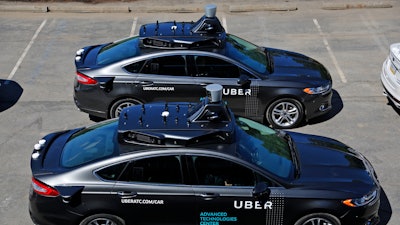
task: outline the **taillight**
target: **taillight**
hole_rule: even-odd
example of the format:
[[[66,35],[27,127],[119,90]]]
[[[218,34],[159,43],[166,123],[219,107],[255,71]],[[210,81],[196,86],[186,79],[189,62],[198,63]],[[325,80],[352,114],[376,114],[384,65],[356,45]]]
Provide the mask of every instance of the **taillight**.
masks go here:
[[[89,85],[93,85],[97,84],[97,81],[96,80],[85,75],[79,72],[76,72],[77,77],[76,77],[78,82],[82,84]]]
[[[56,189],[45,184],[39,181],[32,177],[32,187],[35,192],[40,195],[47,197],[56,197],[60,194],[59,193]]]

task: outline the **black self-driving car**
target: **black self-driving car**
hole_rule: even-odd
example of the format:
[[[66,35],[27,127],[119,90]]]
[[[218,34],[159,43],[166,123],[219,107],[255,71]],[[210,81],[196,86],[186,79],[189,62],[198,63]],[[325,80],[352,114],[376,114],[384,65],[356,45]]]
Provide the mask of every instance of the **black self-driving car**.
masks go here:
[[[206,88],[211,94],[199,103],[176,102],[154,103],[133,106],[123,109],[118,118],[108,120],[86,127],[48,134],[36,144],[31,157],[32,183],[29,200],[30,215],[36,225],[133,225],[140,224],[231,225],[235,224],[294,225],[372,225],[377,224],[381,189],[373,168],[370,163],[362,154],[341,142],[325,137],[275,130],[255,121],[235,115],[215,93],[221,96],[222,85],[211,85]]]
[[[196,22],[167,22],[142,25],[138,36],[131,37],[110,43],[85,47],[77,51],[75,58],[76,74],[74,85],[74,102],[80,110],[89,114],[93,119],[118,117],[121,110],[128,106],[157,101],[198,101],[205,93],[204,88],[207,84],[216,83],[223,85],[224,98],[235,113],[255,120],[262,123],[267,123],[276,128],[294,128],[302,122],[326,113],[331,109],[332,81],[330,74],[324,66],[310,57],[294,52],[258,46],[225,31],[215,14],[217,8],[206,6],[206,14]]]

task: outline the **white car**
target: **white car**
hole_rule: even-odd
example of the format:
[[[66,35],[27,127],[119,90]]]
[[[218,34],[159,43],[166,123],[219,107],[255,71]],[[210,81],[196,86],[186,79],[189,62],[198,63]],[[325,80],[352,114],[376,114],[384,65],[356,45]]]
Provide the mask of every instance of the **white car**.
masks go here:
[[[381,81],[384,88],[384,95],[388,97],[395,106],[400,109],[400,43],[395,43],[390,46],[390,53],[389,55],[383,64],[381,76]]]

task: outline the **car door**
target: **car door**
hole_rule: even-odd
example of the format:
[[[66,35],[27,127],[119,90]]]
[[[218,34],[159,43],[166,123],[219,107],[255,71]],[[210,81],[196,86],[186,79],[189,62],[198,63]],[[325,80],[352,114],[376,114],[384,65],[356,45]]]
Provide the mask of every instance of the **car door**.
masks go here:
[[[195,195],[196,197],[197,213],[196,217],[201,225],[216,224],[241,224],[245,225],[252,224],[277,224],[282,224],[283,220],[284,206],[284,188],[273,186],[271,182],[248,168],[229,160],[214,157],[200,156],[192,156],[193,167],[199,184],[194,186]],[[258,184],[272,185],[259,193],[270,192],[264,196],[255,197],[254,193],[257,193]]]
[[[191,186],[183,184],[184,180],[180,156],[174,155],[167,155],[165,156],[159,156],[143,158],[129,162],[119,180],[116,182],[112,192],[112,200],[110,204],[116,205],[119,214],[126,220],[126,224],[144,224],[148,225],[165,224],[194,224],[194,193]]]
[[[203,93],[194,93],[192,88],[195,85],[192,77],[188,75],[187,70],[186,55],[167,55],[163,56],[159,56],[148,59],[144,61],[131,64],[125,67],[125,69],[132,72],[138,71],[133,87],[134,91],[134,95],[147,102],[158,101],[170,101],[168,102],[184,101],[197,102]]]
[[[255,78],[248,72],[231,62],[224,59],[205,55],[194,55],[193,58],[195,69],[193,75],[195,78],[197,85],[196,89],[203,88],[209,84],[216,83],[223,86],[223,100],[227,102],[230,108],[237,114],[250,117],[252,112],[248,111],[250,109],[255,112],[257,112],[257,106],[258,102],[257,97],[257,89],[251,87],[258,84]]]

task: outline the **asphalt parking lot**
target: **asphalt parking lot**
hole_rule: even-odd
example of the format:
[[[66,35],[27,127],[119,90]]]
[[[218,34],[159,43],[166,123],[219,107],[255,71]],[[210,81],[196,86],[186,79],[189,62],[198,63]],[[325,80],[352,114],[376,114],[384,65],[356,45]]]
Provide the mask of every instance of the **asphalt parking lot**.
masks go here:
[[[287,10],[256,10],[244,12],[235,12],[231,10],[217,10],[217,15],[229,33],[235,34],[259,45],[285,49],[303,53],[316,59],[325,65],[332,74],[334,91],[333,109],[327,116],[310,121],[294,131],[328,136],[341,141],[362,152],[371,162],[375,168],[384,190],[382,198],[381,225],[400,225],[400,156],[399,152],[400,140],[400,111],[393,108],[382,94],[380,75],[382,64],[386,57],[391,43],[400,42],[400,3],[391,0],[391,7],[345,7],[338,10],[329,10],[313,4],[313,1],[300,1]],[[8,10],[0,12],[0,191],[0,225],[32,225],[28,211],[28,194],[31,177],[29,163],[33,146],[41,137],[50,132],[92,124],[87,115],[77,110],[72,97],[73,87],[75,51],[84,46],[116,40],[137,33],[141,24],[158,21],[195,21],[204,13],[188,11],[181,13],[167,11],[147,12],[143,10],[100,13],[94,10],[89,13],[43,10],[43,4],[39,10]]]

